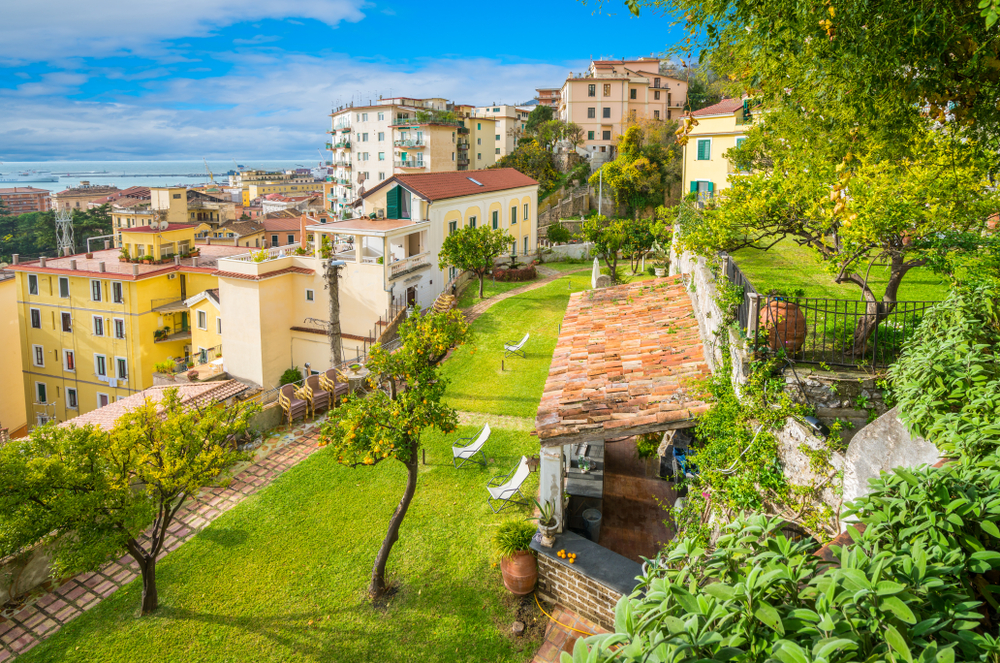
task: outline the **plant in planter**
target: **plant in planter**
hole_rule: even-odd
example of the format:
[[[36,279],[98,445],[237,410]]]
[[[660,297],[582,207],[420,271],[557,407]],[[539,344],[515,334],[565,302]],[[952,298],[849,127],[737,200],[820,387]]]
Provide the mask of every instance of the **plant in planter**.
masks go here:
[[[189,370],[186,375],[189,380],[194,381],[198,379],[198,371],[194,370]]]
[[[154,363],[154,370],[155,372],[164,374],[169,376],[173,376],[175,367],[176,366],[175,362],[167,360],[169,361],[160,362]]]
[[[154,331],[154,340],[164,340],[170,332],[170,326],[165,326],[161,328]]]
[[[380,265],[384,264],[384,259],[382,256],[378,256],[376,260],[376,263]]]
[[[530,545],[536,529],[530,522],[523,520],[512,519],[502,522],[494,535],[493,541],[496,552],[500,559],[501,571],[505,587],[515,595],[525,595],[533,591],[538,575],[536,559]]]
[[[85,255],[86,259],[93,259],[93,255],[95,255],[91,252],[86,252]]]
[[[559,525],[559,520],[555,514],[555,505],[551,502],[547,501],[543,504],[533,498],[535,504],[539,510],[539,515],[532,519],[538,521],[538,528],[542,535],[540,542],[542,546],[552,548],[555,544],[555,538]]]

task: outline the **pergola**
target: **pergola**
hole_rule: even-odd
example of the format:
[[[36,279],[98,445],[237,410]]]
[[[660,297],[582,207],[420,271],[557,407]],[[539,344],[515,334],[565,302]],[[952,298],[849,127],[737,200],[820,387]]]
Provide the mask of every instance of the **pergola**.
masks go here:
[[[701,380],[710,374],[692,304],[681,277],[676,276],[571,294],[536,419],[536,429],[540,443],[540,500],[554,503],[563,524],[563,476],[572,456],[571,446],[585,443],[602,444],[611,439],[694,426],[698,417],[709,409]]]

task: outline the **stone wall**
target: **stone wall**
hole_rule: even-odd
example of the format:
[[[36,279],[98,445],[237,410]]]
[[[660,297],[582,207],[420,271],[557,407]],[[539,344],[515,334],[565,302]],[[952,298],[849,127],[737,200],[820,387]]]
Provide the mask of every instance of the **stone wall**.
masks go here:
[[[0,560],[0,606],[15,598],[33,590],[49,580],[51,575],[51,561],[50,546],[38,544],[20,553]]]
[[[792,418],[788,418],[784,427],[775,434],[778,455],[781,460],[784,475],[791,483],[801,486],[814,486],[825,485],[820,495],[822,501],[839,513],[843,499],[840,493],[841,480],[838,476],[831,477],[814,472],[808,455],[804,452],[803,447],[813,450],[825,449],[826,441],[816,436],[811,428]],[[846,462],[844,454],[833,452],[830,461],[833,473],[844,470]]]
[[[866,372],[847,370],[823,370],[817,367],[798,365],[793,369],[787,366],[782,370],[786,384],[785,390],[793,400],[816,408],[816,416],[828,426],[839,420],[845,424],[840,434],[847,443],[871,421],[885,413],[888,409],[881,389],[876,386],[875,377]]]
[[[551,249],[551,253],[544,256],[544,262],[557,262],[563,259],[568,258],[588,260],[592,258],[592,254],[593,244],[589,242],[580,242],[582,243],[553,245],[546,248]]]
[[[549,602],[560,604],[609,630],[613,630],[615,607],[621,595],[574,570],[540,555],[538,561],[539,572],[537,590],[538,595]]]

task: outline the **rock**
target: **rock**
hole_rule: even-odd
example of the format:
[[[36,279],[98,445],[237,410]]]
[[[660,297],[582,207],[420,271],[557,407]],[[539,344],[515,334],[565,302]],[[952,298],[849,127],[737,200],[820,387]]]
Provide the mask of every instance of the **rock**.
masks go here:
[[[513,634],[519,636],[523,635],[525,628],[524,623],[519,621],[515,621],[512,626],[511,630]]]

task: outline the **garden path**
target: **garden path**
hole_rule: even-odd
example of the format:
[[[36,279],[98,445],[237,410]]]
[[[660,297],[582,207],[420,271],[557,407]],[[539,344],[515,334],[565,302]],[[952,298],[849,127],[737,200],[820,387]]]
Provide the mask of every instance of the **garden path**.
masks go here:
[[[587,267],[572,271],[560,271],[549,268],[539,264],[536,269],[544,278],[535,281],[501,294],[480,301],[474,305],[464,310],[469,325],[494,305],[509,298],[544,286],[559,278],[591,269]]]

